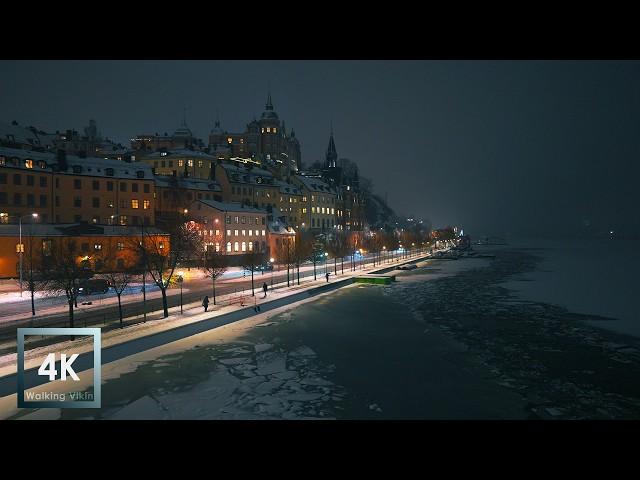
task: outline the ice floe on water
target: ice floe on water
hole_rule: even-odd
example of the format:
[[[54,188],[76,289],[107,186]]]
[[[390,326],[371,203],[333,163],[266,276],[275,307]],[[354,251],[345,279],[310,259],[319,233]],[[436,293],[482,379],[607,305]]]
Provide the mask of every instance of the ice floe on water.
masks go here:
[[[301,345],[289,352],[271,343],[256,343],[251,348],[246,345],[229,347],[228,345],[206,347],[206,355],[200,355],[198,350],[185,351],[182,357],[172,356],[173,361],[168,361],[166,356],[151,363],[159,377],[168,374],[167,378],[155,388],[145,390],[145,394],[124,406],[122,401],[117,405],[107,405],[101,418],[124,419],[324,419],[336,418],[335,406],[342,402],[346,394],[343,388],[333,383],[325,376],[334,368],[310,361],[318,357],[309,346]],[[179,373],[167,373],[178,364],[192,366],[203,371],[195,377],[200,380],[185,383],[185,379],[178,378]],[[136,384],[126,380],[117,386],[122,390]],[[133,372],[126,375],[132,378],[145,372]],[[108,383],[103,389],[109,389]]]

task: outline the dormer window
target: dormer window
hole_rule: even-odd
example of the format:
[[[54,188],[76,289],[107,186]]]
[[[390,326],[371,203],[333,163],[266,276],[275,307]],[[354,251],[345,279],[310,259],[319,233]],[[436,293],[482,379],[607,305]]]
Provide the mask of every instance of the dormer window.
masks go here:
[[[273,129],[273,133],[277,133],[277,129],[275,126]]]
[[[6,166],[6,157],[4,156],[0,156],[0,166]]]
[[[75,165],[71,168],[73,168],[73,173],[78,174],[80,174],[82,171],[82,167],[79,165]]]
[[[139,170],[136,172],[137,178],[144,178],[145,176],[145,172],[143,170]]]
[[[31,159],[26,159],[25,158],[24,163],[25,168],[32,169],[33,167],[33,160]]]
[[[105,171],[106,175],[109,176],[114,176],[114,169],[112,168],[106,168]]]

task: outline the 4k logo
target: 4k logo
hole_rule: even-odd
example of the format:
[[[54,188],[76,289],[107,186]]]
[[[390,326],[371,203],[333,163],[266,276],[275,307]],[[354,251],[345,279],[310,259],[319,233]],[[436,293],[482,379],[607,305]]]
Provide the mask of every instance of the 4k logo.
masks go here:
[[[20,328],[18,332],[18,354],[17,399],[19,408],[101,408],[101,328]],[[56,349],[61,353],[49,353],[36,365],[25,366],[25,336],[63,336],[59,339],[64,343]],[[80,373],[93,370],[93,387],[91,390],[85,382],[81,382]],[[64,349],[70,347],[76,350],[81,349],[81,353],[64,352]],[[70,343],[66,342],[72,334],[78,341]],[[92,344],[86,345],[86,336],[91,336],[93,340]],[[87,346],[93,347],[86,351]]]
[[[55,357],[55,353],[49,353],[38,370],[38,375],[44,376],[48,376],[50,381],[54,381],[58,372],[55,368],[56,359]],[[60,366],[61,370],[61,380],[64,381],[67,379],[67,374],[69,374],[73,380],[78,381],[80,380],[71,365],[77,358],[79,354],[73,354],[68,360],[66,354],[62,353],[61,356]]]

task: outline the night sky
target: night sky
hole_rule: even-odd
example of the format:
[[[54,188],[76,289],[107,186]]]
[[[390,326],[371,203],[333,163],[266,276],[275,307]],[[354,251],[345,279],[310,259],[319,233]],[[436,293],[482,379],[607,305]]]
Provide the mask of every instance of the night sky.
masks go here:
[[[219,111],[222,129],[241,133],[249,121],[261,115],[270,84],[275,110],[301,140],[304,163],[323,159],[332,120],[339,157],[352,159],[397,212],[429,218],[435,225],[460,224],[473,235],[533,235],[549,233],[577,234],[587,222],[598,228],[640,232],[636,186],[640,171],[640,61],[43,61],[0,61],[0,121],[36,126],[46,131],[81,129],[94,117],[101,134],[124,144],[137,133],[172,133],[181,121],[184,106],[190,129],[205,141]]]

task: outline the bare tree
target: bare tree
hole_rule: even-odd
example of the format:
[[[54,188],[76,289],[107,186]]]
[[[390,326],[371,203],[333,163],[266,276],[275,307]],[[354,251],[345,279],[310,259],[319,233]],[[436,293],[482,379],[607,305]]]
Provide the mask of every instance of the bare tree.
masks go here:
[[[284,236],[280,240],[278,247],[278,251],[277,256],[279,263],[286,266],[287,270],[287,286],[290,287],[290,273],[291,269],[295,266],[296,262],[294,252],[295,238],[291,236]]]
[[[293,257],[297,274],[297,284],[300,285],[300,265],[311,257],[313,249],[313,237],[307,234],[300,232],[296,233],[293,251]]]
[[[90,274],[78,261],[80,251],[74,238],[65,238],[53,240],[48,240],[43,249],[40,275],[46,280],[46,285],[45,290],[48,294],[57,295],[64,293],[68,303],[69,311],[69,327],[74,328],[74,303],[76,303],[78,292],[78,280],[89,278]]]
[[[213,304],[216,305],[216,280],[225,273],[228,268],[228,260],[221,246],[218,251],[209,243],[205,252],[203,270],[206,277],[211,278],[212,282],[213,296]]]
[[[256,248],[254,247],[244,254],[242,259],[243,263],[243,269],[251,271],[251,284],[252,296],[255,296],[254,281],[254,272],[257,266],[263,261],[264,255],[260,253],[258,253]]]
[[[139,263],[136,258],[124,251],[125,246],[123,242],[117,242],[111,237],[102,249],[96,263],[100,265],[99,271],[109,284],[114,290],[117,296],[119,313],[120,328],[123,328],[123,314],[121,302],[121,298],[122,294],[132,281],[140,272]]]
[[[184,259],[192,257],[194,251],[201,251],[201,240],[195,222],[185,221],[173,226],[170,234],[171,242],[169,246],[166,236],[147,234],[142,242],[138,242],[145,264],[146,271],[151,275],[152,279],[161,291],[163,304],[163,318],[169,317],[166,289],[171,283],[176,268]]]
[[[343,231],[336,231],[328,245],[329,251],[334,258],[334,274],[338,275],[337,274],[337,259],[340,258],[341,260],[341,273],[344,274],[344,257],[348,255],[351,250],[348,241],[347,234]]]
[[[46,280],[42,275],[42,253],[41,248],[36,248],[36,240],[31,236],[29,236],[26,241],[27,251],[27,267],[26,276],[27,286],[30,293],[32,317],[36,315],[35,306],[35,292],[39,290],[46,290]]]

